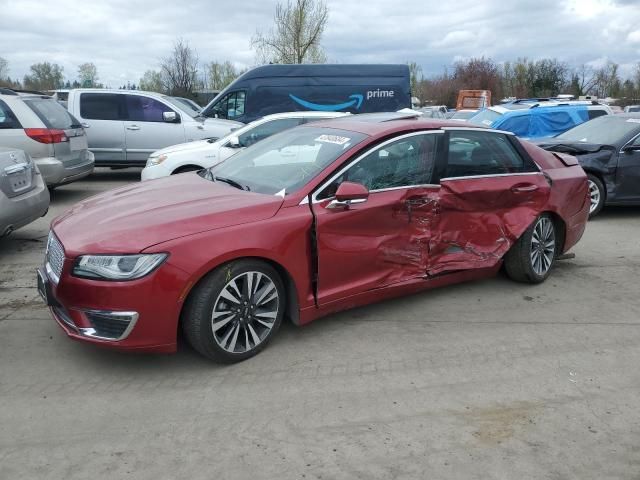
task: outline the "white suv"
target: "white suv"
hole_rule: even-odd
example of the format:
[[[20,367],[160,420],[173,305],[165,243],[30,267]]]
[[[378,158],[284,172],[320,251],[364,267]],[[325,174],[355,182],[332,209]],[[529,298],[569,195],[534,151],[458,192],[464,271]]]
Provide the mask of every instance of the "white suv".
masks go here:
[[[94,156],[88,149],[87,137],[80,123],[61,105],[53,98],[45,95],[27,94],[20,94],[12,90],[0,88],[0,147],[15,148],[25,151],[33,160],[49,188],[77,180],[90,174],[94,168]]]
[[[178,173],[198,170],[211,167],[223,161],[239,151],[278,132],[309,122],[349,115],[349,113],[337,112],[303,112],[278,113],[266,116],[254,121],[218,140],[207,140],[185,143],[159,150],[151,154],[145,167],[142,171],[142,180],[156,179]]]

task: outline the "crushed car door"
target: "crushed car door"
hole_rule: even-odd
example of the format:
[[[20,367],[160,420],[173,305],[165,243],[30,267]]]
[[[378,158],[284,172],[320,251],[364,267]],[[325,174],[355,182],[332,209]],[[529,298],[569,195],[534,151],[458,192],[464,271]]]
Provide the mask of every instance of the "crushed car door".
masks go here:
[[[514,243],[542,212],[550,194],[549,182],[539,168],[518,144],[515,137],[498,132],[468,129],[448,130],[445,141],[446,168],[442,175],[438,197],[439,213],[438,229],[432,233],[427,274],[434,275],[449,271],[477,268],[489,268],[495,266]]]
[[[432,233],[433,223],[437,218],[437,185],[432,185],[431,180],[438,144],[444,133],[433,131],[407,134],[382,143],[339,170],[313,197],[312,205],[315,221],[318,268],[317,303],[322,304],[405,280],[424,276],[427,263],[429,239]],[[369,198],[347,204],[336,201],[335,194],[339,185],[345,181],[359,183],[369,190]]]

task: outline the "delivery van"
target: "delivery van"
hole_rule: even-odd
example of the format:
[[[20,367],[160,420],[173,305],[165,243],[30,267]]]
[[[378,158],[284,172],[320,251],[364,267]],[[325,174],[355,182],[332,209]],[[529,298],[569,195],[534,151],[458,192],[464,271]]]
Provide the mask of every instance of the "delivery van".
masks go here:
[[[203,110],[202,115],[206,117],[233,120],[246,123],[269,114],[296,111],[336,111],[358,113],[398,111],[403,108],[411,108],[410,76],[408,66],[403,64],[369,64],[357,65],[298,64],[294,65],[267,65],[254,68],[240,76],[212,100]]]

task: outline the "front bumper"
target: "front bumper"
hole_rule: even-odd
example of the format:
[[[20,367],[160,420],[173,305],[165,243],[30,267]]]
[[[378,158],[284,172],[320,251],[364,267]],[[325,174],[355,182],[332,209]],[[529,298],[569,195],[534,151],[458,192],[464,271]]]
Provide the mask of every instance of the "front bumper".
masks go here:
[[[163,178],[171,175],[172,171],[171,171],[165,167],[164,163],[160,164],[150,165],[145,166],[141,173],[141,181],[153,180],[154,179]]]
[[[66,184],[78,180],[87,176],[93,172],[95,164],[94,154],[87,150],[85,161],[77,165],[66,167],[62,161],[54,157],[36,158],[34,160],[46,182],[47,186],[56,186]]]
[[[38,288],[49,308],[54,319],[70,338],[87,343],[120,350],[166,353],[175,352],[178,323],[182,303],[180,299],[182,294],[181,287],[187,284],[183,272],[166,263],[153,273],[138,280],[123,282],[113,282],[82,279],[69,275],[74,261],[65,258],[61,279],[57,285],[42,267],[38,269]]]

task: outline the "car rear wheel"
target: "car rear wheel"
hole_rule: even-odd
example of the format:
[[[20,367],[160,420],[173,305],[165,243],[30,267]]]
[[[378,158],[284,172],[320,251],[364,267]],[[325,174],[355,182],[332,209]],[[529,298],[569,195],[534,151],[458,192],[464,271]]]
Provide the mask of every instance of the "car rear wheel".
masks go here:
[[[548,277],[556,259],[557,249],[557,241],[556,228],[552,218],[548,214],[543,214],[530,226],[515,244],[511,248],[505,257],[504,263],[507,275],[515,281],[529,283],[541,283]]]
[[[282,320],[286,303],[284,286],[276,270],[266,263],[255,260],[240,260],[223,265],[204,278],[191,294],[185,306],[182,319],[185,336],[196,351],[213,360],[229,363],[245,360],[262,350],[278,330]]]
[[[601,180],[596,176],[592,174],[587,174],[588,179],[588,183],[590,203],[589,214],[589,218],[593,217],[599,213],[603,207],[606,193],[605,188]]]

